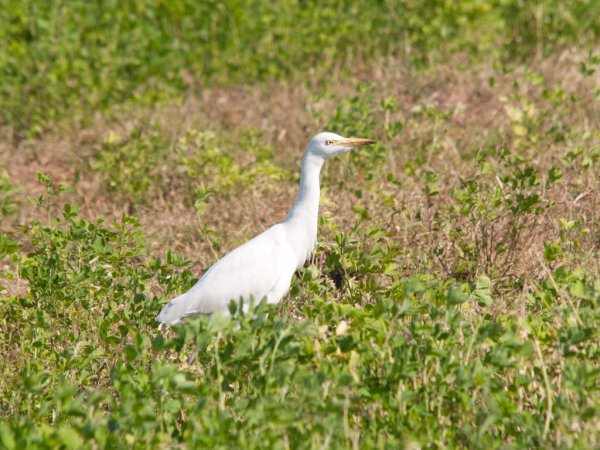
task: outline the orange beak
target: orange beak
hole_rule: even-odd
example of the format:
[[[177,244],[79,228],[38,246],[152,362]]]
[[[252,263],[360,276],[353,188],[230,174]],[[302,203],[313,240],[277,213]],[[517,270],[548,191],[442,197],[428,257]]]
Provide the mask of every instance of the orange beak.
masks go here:
[[[358,138],[346,138],[335,141],[332,145],[337,146],[353,147],[357,147],[374,144],[378,141],[368,139]]]

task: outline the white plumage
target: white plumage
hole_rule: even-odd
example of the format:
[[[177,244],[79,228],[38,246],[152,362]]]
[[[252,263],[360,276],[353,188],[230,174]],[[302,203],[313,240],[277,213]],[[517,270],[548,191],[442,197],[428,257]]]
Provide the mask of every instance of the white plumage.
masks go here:
[[[302,163],[300,189],[293,207],[285,221],[274,226],[227,254],[213,265],[197,282],[190,290],[174,299],[163,308],[157,318],[161,325],[173,325],[185,317],[196,314],[210,314],[216,311],[227,313],[229,302],[242,300],[246,308],[253,298],[257,303],[264,298],[270,303],[278,303],[288,291],[294,272],[303,265],[311,254],[316,244],[320,189],[319,180],[320,171],[325,159],[350,150],[355,147],[374,143],[375,141],[357,138],[345,138],[333,133],[323,132],[312,138],[306,147]]]

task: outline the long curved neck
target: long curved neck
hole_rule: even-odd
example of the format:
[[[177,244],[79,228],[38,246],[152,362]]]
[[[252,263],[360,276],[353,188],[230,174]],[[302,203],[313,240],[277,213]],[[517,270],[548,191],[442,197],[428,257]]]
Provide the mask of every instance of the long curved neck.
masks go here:
[[[306,236],[306,245],[310,247],[309,251],[310,253],[316,242],[318,219],[318,213],[320,194],[320,187],[319,178],[324,159],[307,151],[304,155],[302,162],[300,188],[294,204],[285,222],[296,229],[296,233]]]

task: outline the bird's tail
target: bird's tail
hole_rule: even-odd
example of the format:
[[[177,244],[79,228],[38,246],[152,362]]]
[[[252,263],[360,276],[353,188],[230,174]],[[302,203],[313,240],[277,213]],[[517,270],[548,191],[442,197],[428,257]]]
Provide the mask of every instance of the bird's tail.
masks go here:
[[[156,319],[159,323],[159,330],[165,326],[169,326],[173,325],[177,323],[188,313],[187,309],[187,305],[184,304],[187,298],[187,294],[182,294],[174,299],[164,306],[159,314]]]

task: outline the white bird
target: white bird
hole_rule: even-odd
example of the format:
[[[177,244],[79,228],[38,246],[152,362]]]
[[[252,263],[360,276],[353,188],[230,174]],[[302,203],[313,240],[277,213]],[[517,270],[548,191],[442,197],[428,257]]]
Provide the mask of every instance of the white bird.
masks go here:
[[[302,161],[300,187],[296,200],[285,221],[275,225],[227,254],[213,265],[196,283],[190,290],[174,299],[165,305],[156,319],[161,327],[179,323],[183,317],[199,314],[211,314],[219,310],[227,315],[229,302],[242,300],[244,309],[248,308],[252,300],[258,302],[265,298],[268,303],[278,303],[289,289],[292,277],[296,270],[302,266],[312,253],[316,244],[320,193],[320,171],[325,160],[341,153],[347,152],[356,147],[376,143],[372,140],[359,138],[345,138],[334,133],[322,132],[311,139],[307,144]]]

